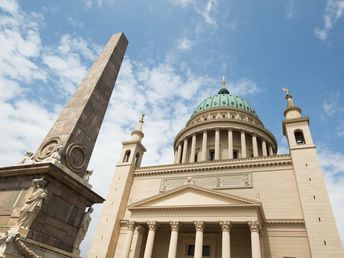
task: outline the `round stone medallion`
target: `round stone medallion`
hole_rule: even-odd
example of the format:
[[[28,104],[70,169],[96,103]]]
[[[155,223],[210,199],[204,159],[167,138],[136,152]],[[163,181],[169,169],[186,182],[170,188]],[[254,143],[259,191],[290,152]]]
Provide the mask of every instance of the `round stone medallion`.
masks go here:
[[[38,153],[36,158],[39,160],[42,160],[48,157],[53,153],[56,151],[60,144],[60,139],[58,138],[52,138],[45,142],[40,149],[40,150]]]
[[[86,156],[85,147],[79,144],[75,143],[73,144],[71,144],[67,149],[67,161],[69,166],[74,169],[80,169],[85,165],[86,161]]]

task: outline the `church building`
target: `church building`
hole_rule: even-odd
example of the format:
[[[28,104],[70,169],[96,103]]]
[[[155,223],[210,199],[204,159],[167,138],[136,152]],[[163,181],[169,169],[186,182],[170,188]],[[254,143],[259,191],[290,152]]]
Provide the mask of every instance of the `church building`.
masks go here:
[[[141,141],[144,136],[143,129],[143,117],[131,134],[131,139],[122,143],[122,151],[93,241],[89,255],[90,258],[279,258],[343,258],[344,254],[324,181],[323,174],[311,134],[308,117],[302,115],[301,110],[294,102],[288,90],[284,89],[287,103],[282,124],[282,128],[289,145],[289,154],[277,154],[278,147],[275,137],[265,126],[252,106],[243,98],[231,94],[223,81],[220,91],[216,95],[206,98],[194,110],[184,128],[176,135],[173,147],[175,155],[173,164],[149,166],[141,166],[141,161],[146,150]]]

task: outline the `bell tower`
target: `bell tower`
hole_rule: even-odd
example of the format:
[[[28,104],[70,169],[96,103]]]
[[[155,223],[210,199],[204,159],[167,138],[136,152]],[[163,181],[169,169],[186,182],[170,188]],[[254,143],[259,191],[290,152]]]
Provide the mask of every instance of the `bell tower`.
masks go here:
[[[122,142],[122,153],[119,160],[114,174],[109,192],[105,202],[100,220],[97,226],[97,230],[92,243],[91,249],[88,258],[114,257],[114,255],[119,235],[119,230],[122,219],[123,220],[134,178],[134,170],[140,166],[143,155],[146,150],[141,141],[144,136],[142,129],[142,127],[144,120],[144,116],[143,114],[136,127],[131,134],[132,136],[130,140]]]
[[[311,253],[313,258],[324,258],[341,257],[342,253],[342,248],[337,228],[335,222],[327,192],[319,159],[316,152],[316,147],[313,142],[309,125],[309,118],[302,115],[300,108],[295,105],[292,97],[288,89],[283,89],[286,95],[287,107],[284,113],[285,119],[283,122],[283,132],[288,141],[290,153],[293,163],[293,167],[301,203]]]

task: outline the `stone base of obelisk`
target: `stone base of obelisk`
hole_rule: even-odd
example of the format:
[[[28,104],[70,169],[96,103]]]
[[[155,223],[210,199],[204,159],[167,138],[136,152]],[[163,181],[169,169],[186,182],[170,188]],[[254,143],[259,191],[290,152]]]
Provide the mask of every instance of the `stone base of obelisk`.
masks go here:
[[[11,232],[18,230],[19,234],[15,239],[20,239],[19,243],[12,240],[7,242],[2,240],[0,244],[0,258],[2,251],[4,257],[79,257],[78,254],[73,253],[74,242],[87,207],[91,206],[95,203],[102,203],[104,199],[91,190],[90,184],[71,171],[59,162],[55,161],[20,165],[0,168],[0,233],[3,238]],[[21,207],[23,206],[32,186],[32,179],[43,178],[48,181],[48,185],[46,189],[47,195],[39,212],[27,231],[17,227]],[[30,251],[39,256],[26,256],[22,255],[19,249],[24,248],[20,243],[23,243]]]

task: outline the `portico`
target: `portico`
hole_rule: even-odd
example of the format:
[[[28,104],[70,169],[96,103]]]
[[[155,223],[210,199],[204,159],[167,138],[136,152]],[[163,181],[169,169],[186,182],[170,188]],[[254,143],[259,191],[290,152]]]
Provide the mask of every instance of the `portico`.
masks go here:
[[[146,228],[146,241],[142,238],[132,238],[132,228],[129,226],[134,222],[130,221],[123,224],[124,229],[128,225],[126,232],[126,240],[121,258],[135,257],[129,255],[132,253],[144,252],[144,258],[160,257],[175,258],[179,258],[183,257],[188,258],[198,258],[207,257],[211,258],[220,257],[227,258],[239,256],[244,257],[261,258],[260,236],[259,229],[253,228],[252,225],[259,225],[258,221],[243,222],[234,224],[229,221],[210,221],[206,222],[202,221],[186,222],[175,221],[167,222],[163,221],[155,222],[151,221],[136,225]],[[143,250],[135,250],[140,247]],[[154,228],[150,225],[154,224]]]
[[[122,232],[126,235],[124,245],[125,249],[121,250],[122,255],[117,257],[125,258],[132,257],[129,253],[143,253],[144,258],[158,257],[181,258],[223,257],[230,258],[234,254],[239,254],[243,257],[261,258],[260,221],[264,220],[261,206],[259,202],[227,194],[217,192],[197,186],[189,184],[136,203],[127,208],[131,211],[131,219],[122,222]],[[132,224],[145,229],[144,238],[132,238],[134,230]],[[133,239],[140,239],[141,243],[133,242]],[[184,203],[178,203],[180,198],[184,199]],[[139,246],[140,251],[136,250]]]

